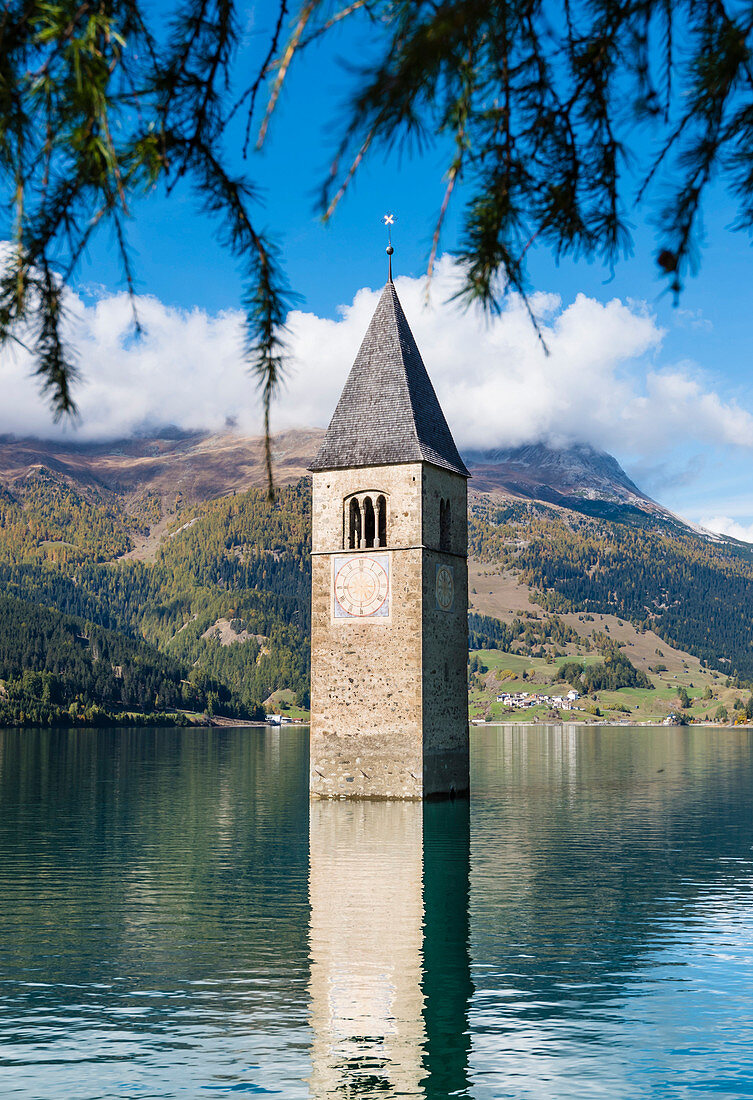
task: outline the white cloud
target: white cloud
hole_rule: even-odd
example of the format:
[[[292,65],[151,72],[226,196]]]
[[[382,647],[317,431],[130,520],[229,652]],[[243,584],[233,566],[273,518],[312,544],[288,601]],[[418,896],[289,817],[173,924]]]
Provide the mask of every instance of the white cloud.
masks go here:
[[[714,516],[707,518],[701,518],[700,525],[711,531],[721,534],[725,534],[733,538],[753,544],[753,523],[742,523],[728,516]]]
[[[554,295],[536,294],[533,301],[549,352],[544,350],[520,301],[511,296],[500,315],[489,319],[448,301],[457,285],[457,273],[448,257],[440,262],[428,306],[423,279],[398,278],[396,287],[459,446],[484,447],[546,439],[556,443],[582,439],[614,452],[647,460],[672,451],[677,441],[753,446],[753,416],[712,390],[691,363],[657,368],[654,359],[665,335],[645,305],[616,299],[603,303],[581,294],[567,306]],[[212,316],[199,309],[181,311],[149,297],[140,298],[138,310],[147,333],[141,340],[132,339],[130,306],[124,294],[104,296],[91,305],[71,295],[72,333],[79,351],[82,379],[76,393],[81,415],[77,427],[53,425],[24,352],[4,352],[0,365],[5,401],[0,404],[0,432],[95,439],[122,437],[136,430],[172,423],[184,429],[219,429],[231,415],[244,432],[260,431],[258,393],[242,359],[242,317],[234,309]],[[362,288],[336,321],[296,310],[289,315],[291,364],[288,381],[274,412],[273,427],[326,426],[381,292]]]
[[[462,447],[483,447],[545,439],[558,443],[579,440],[644,458],[670,452],[678,440],[753,446],[753,415],[712,391],[692,363],[660,369],[652,361],[665,335],[644,304],[613,299],[605,304],[581,294],[565,308],[555,295],[536,294],[533,300],[549,355],[537,336],[519,299],[510,298],[500,316],[488,319],[448,302],[457,286],[457,275],[448,257],[443,259],[432,288],[432,305],[426,306],[423,280],[398,278],[396,287],[456,439]],[[301,407],[301,423],[326,423],[380,294],[362,289],[337,323],[299,312],[291,314],[292,346],[298,367],[290,386],[291,405]],[[288,418],[294,410],[282,407],[281,414]]]
[[[69,303],[70,339],[77,352],[81,375],[74,392],[80,415],[75,423],[65,420],[56,426],[32,376],[29,355],[16,349],[4,353],[0,365],[0,376],[7,399],[0,407],[0,432],[86,440],[125,437],[137,429],[173,424],[186,429],[219,428],[236,406],[254,407],[253,384],[244,368],[241,353],[241,316],[234,310],[211,316],[199,309],[184,311],[166,306],[154,298],[143,297],[138,300],[138,313],[146,333],[140,340],[133,337],[131,307],[126,294],[106,296],[89,306],[73,295]]]
[[[674,314],[675,324],[679,327],[683,327],[705,332],[711,332],[713,329],[713,324],[709,319],[704,317],[702,310],[698,309],[688,309],[677,307]]]

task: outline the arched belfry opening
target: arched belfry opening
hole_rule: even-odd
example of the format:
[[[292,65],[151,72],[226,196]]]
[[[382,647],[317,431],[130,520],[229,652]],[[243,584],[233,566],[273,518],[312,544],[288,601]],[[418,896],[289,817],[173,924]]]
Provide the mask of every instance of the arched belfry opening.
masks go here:
[[[449,551],[451,546],[451,532],[452,528],[451,521],[451,503],[449,499],[440,499],[440,513],[439,540],[440,550]]]
[[[344,501],[344,537],[343,544],[345,549],[362,549],[385,548],[388,543],[388,498],[386,494],[377,493],[373,492],[354,494]]]
[[[346,515],[347,515],[347,535],[346,548],[352,549],[356,549],[360,547],[362,534],[362,520],[360,504],[357,498],[353,497],[350,500]]]
[[[374,507],[371,499],[368,495],[364,500],[364,544],[365,548],[374,548],[374,543],[376,530],[375,515]]]
[[[379,495],[377,499],[377,540],[376,545],[380,547],[386,547],[387,543],[387,507],[385,495]]]

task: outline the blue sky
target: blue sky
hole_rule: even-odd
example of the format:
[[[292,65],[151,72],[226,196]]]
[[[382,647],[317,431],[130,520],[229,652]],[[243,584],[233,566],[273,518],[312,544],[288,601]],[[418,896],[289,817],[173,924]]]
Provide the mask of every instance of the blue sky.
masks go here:
[[[360,288],[378,288],[385,276],[383,213],[389,208],[397,214],[395,272],[418,279],[425,270],[432,230],[444,190],[442,154],[438,148],[386,159],[376,156],[365,165],[329,226],[321,223],[313,210],[313,194],[328,165],[334,139],[332,128],[351,78],[336,63],[340,55],[359,56],[368,46],[368,37],[346,29],[293,68],[263,152],[249,156],[245,169],[261,190],[260,221],[279,239],[290,283],[300,296],[300,311],[322,320],[342,318],[340,307],[350,305]],[[679,369],[722,402],[753,413],[753,386],[750,381],[751,323],[748,286],[753,265],[753,251],[746,235],[728,230],[735,209],[719,189],[705,210],[706,243],[698,276],[689,278],[678,308],[672,304],[654,264],[655,239],[647,211],[636,211],[634,256],[618,266],[613,278],[599,265],[584,262],[555,264],[545,249],[531,250],[530,279],[535,291],[558,296],[565,311],[580,293],[604,305],[615,298],[650,312],[661,339],[618,367],[640,381],[641,372]],[[200,310],[211,318],[239,306],[241,286],[232,260],[216,241],[214,223],[201,214],[190,191],[183,187],[168,200],[157,194],[139,203],[130,226],[141,292],[156,297],[167,309]],[[739,443],[719,442],[709,432],[669,417],[670,438],[646,447],[615,435],[614,451],[641,485],[667,505],[697,521],[725,517],[753,533],[753,488],[749,483],[751,450]],[[105,233],[94,242],[76,288],[88,303],[123,289],[111,242]],[[249,9],[248,43],[243,62],[251,66],[262,47],[273,8],[265,3]],[[448,218],[442,243],[446,250],[455,246],[459,203]],[[506,363],[499,362],[498,401],[505,403]],[[583,440],[593,439],[587,408],[581,415]],[[84,373],[93,374],[97,366],[83,361]],[[604,444],[602,428],[593,441]],[[240,126],[234,138],[240,150]]]

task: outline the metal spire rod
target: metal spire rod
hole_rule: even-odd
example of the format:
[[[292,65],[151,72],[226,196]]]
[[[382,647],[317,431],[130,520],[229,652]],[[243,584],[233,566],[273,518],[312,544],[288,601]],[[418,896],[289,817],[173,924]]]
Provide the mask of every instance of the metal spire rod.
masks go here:
[[[388,229],[388,246],[386,250],[388,257],[388,280],[391,284],[393,280],[392,271],[392,256],[394,252],[394,249],[391,242],[391,227],[393,226],[395,219],[395,215],[391,213],[384,214],[383,220]]]

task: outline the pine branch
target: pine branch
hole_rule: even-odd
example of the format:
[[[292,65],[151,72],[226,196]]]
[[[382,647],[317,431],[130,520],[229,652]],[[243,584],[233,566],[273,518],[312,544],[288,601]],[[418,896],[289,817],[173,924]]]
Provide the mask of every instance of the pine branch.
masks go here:
[[[729,186],[737,205],[737,227],[753,228],[753,9],[716,0],[568,0],[563,9],[540,0],[354,0],[341,6],[316,0],[279,0],[260,65],[236,97],[240,10],[235,0],[182,0],[166,33],[161,33],[140,0],[6,0],[0,15],[0,175],[13,245],[0,279],[0,342],[27,345],[55,415],[70,413],[78,365],[65,337],[65,284],[75,281],[83,252],[95,233],[109,226],[118,245],[126,286],[134,304],[137,274],[126,244],[127,219],[137,196],[160,184],[168,195],[182,178],[190,182],[202,207],[219,220],[222,238],[244,275],[247,359],[259,386],[264,413],[268,478],[272,488],[271,407],[284,373],[284,326],[291,298],[274,245],[250,215],[259,199],[252,181],[231,172],[225,144],[234,115],[243,106],[247,110],[245,154],[261,88],[271,84],[258,132],[262,145],[293,61],[344,23],[369,29],[369,61],[352,71],[344,119],[334,135],[330,172],[321,185],[318,210],[329,219],[369,158],[393,149],[439,147],[445,157],[443,192],[428,251],[428,274],[434,269],[443,227],[453,205],[462,204],[461,235],[455,252],[466,274],[461,297],[495,311],[506,293],[519,293],[533,318],[526,265],[534,244],[559,256],[598,258],[612,266],[632,247],[625,211],[635,208],[634,177],[639,179],[637,202],[658,206],[659,267],[676,296],[697,257],[704,198],[717,177]],[[650,158],[644,155],[645,133],[647,126],[655,144]],[[280,51],[290,13],[293,31]]]

